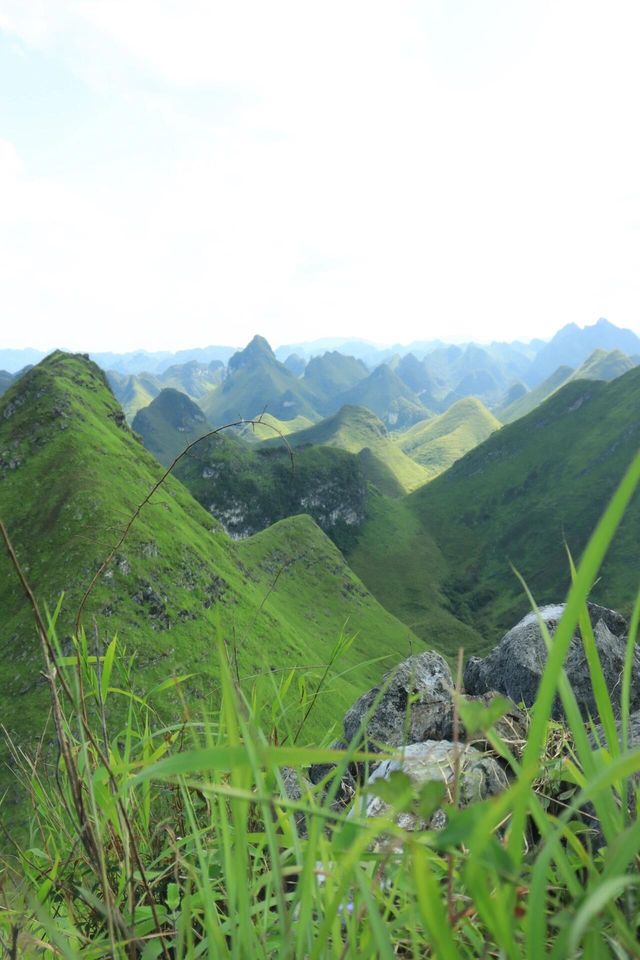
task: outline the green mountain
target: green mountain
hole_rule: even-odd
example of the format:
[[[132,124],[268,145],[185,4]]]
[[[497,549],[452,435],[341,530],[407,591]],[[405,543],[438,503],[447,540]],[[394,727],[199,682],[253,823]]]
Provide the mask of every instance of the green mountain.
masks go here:
[[[303,380],[316,399],[317,408],[323,415],[335,411],[336,397],[348,390],[367,377],[369,372],[363,361],[336,351],[326,352],[321,356],[312,358],[308,363],[304,372]]]
[[[187,445],[205,434],[210,428],[206,418],[197,404],[185,394],[175,389],[165,387],[150,404],[137,412],[132,425],[134,431],[140,435],[145,447],[156,456],[161,463],[167,466],[182,452]]]
[[[383,423],[368,409],[352,406],[344,406],[334,415],[309,428],[289,435],[287,439],[292,448],[298,448],[310,445],[320,447],[336,447],[347,452],[360,455],[361,464],[366,476],[384,493],[390,496],[398,496],[415,489],[428,479],[426,471],[409,457],[395,444]],[[278,442],[270,441],[269,446]]]
[[[359,693],[377,680],[381,668],[370,659],[391,656],[395,662],[417,643],[410,631],[379,605],[345,563],[343,556],[308,516],[292,517],[241,543],[233,542],[177,479],[170,478],[145,507],[90,597],[84,618],[91,649],[100,652],[116,631],[135,663],[136,680],[144,690],[173,675],[193,673],[215,680],[215,637],[221,635],[236,657],[241,678],[259,671],[325,663],[338,636],[345,628],[356,637],[331,684],[331,701],[319,700],[309,730],[326,730]],[[63,590],[66,594],[57,630],[66,651],[79,599],[131,516],[163,471],[131,432],[101,370],[82,356],[55,353],[29,372],[4,395],[0,409],[0,510],[26,573],[41,603],[53,610]],[[41,733],[48,711],[48,696],[41,677],[41,657],[28,606],[4,551],[0,556],[0,608],[3,614],[0,653],[0,690],[4,724],[19,745]],[[181,698],[168,694],[156,705],[165,712],[177,710]],[[201,682],[192,680],[188,695],[195,710]]]
[[[301,416],[288,420],[281,420],[268,413],[260,414],[260,422],[242,425],[236,428],[234,432],[247,443],[258,443],[264,440],[270,440],[281,434],[285,436],[312,426],[314,422],[307,417]]]
[[[567,366],[560,366],[545,381],[511,402],[497,409],[496,414],[503,423],[510,423],[528,414],[554,393],[569,380],[573,372],[572,368]]]
[[[325,533],[343,550],[352,546],[365,517],[367,498],[367,480],[358,457],[343,450],[322,446],[297,448],[293,457],[284,446],[250,445],[229,437],[217,436],[202,441],[177,465],[175,473],[193,495],[223,526],[233,539],[244,539],[287,517],[307,512]]]
[[[429,412],[414,393],[402,381],[389,365],[381,364],[368,376],[336,398],[336,403],[343,405],[366,407],[382,420],[386,427],[393,429],[401,429],[424,418]]]
[[[596,349],[587,359],[571,376],[572,380],[586,379],[610,381],[622,375],[637,365],[635,361],[620,350],[612,350]]]
[[[539,350],[528,372],[528,380],[533,386],[548,377],[559,365],[568,365],[575,369],[579,366],[597,349],[609,351],[619,350],[630,356],[640,352],[640,338],[631,331],[617,327],[602,317],[597,323],[581,329],[575,324],[569,324],[556,333],[554,337]]]
[[[279,419],[288,420],[302,415],[313,421],[319,419],[314,404],[315,400],[307,385],[278,361],[265,338],[256,336],[245,349],[237,353],[230,359],[226,376],[222,383],[202,400],[202,408],[209,421],[217,426],[242,419],[251,419],[257,417],[265,410]]]
[[[377,597],[425,640],[452,654],[459,644],[469,652],[490,647],[504,629],[518,620],[530,607],[510,564],[517,566],[539,603],[556,602],[564,596],[569,580],[565,541],[576,559],[640,444],[640,367],[608,383],[582,380],[568,383],[527,416],[499,430],[437,478],[397,504],[378,498],[349,561]],[[636,495],[593,590],[593,600],[628,613],[637,585],[637,573],[640,562],[640,497]],[[446,623],[438,628],[438,617]]]
[[[0,396],[5,393],[12,383],[14,379],[14,375],[4,370],[0,370]]]
[[[475,447],[501,426],[496,417],[475,396],[457,401],[441,415],[417,424],[395,437],[396,442],[406,454],[426,468],[430,480],[440,474],[466,453]]]
[[[514,401],[505,405],[496,412],[504,423],[511,422],[527,414],[566,383],[576,380],[599,380],[610,381],[622,375],[637,365],[636,361],[619,350],[608,351],[603,349],[596,349],[590,355],[575,371],[566,366],[561,366],[544,382]]]
[[[128,421],[131,422],[139,410],[148,406],[160,392],[162,387],[157,377],[151,374],[124,374],[110,369],[106,374],[109,385],[122,408]]]

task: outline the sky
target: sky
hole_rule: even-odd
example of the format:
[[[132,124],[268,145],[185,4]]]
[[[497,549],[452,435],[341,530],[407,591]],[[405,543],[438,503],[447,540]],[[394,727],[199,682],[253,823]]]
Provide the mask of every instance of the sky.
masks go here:
[[[591,324],[601,316],[640,333],[640,4],[634,1],[549,0],[321,0],[0,0],[0,348],[61,346],[82,350],[176,349],[213,344],[243,345],[258,331],[275,345],[332,336],[361,337],[378,343],[407,343],[415,339],[476,340],[548,338],[565,323]]]

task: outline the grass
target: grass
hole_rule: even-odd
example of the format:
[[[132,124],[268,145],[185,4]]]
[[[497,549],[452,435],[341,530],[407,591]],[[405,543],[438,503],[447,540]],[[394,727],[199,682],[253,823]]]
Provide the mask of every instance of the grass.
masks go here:
[[[501,426],[499,420],[475,397],[468,397],[458,401],[442,414],[416,424],[405,431],[394,436],[395,440],[404,452],[418,463],[425,467],[429,481],[443,472],[470,450],[477,446]]]
[[[135,657],[134,684],[141,692],[163,681],[169,673],[194,675],[187,683],[190,699],[199,702],[215,682],[216,668],[211,656],[215,636],[221,633],[233,652],[241,676],[303,668],[310,686],[319,679],[336,637],[345,629],[356,638],[343,659],[343,670],[312,714],[309,730],[319,737],[363,687],[375,682],[379,657],[401,658],[419,643],[409,629],[381,607],[344,562],[344,557],[308,516],[290,517],[254,538],[236,544],[178,481],[169,478],[144,510],[91,597],[85,618],[93,653],[100,654],[116,633],[125,638],[129,655]],[[57,627],[64,649],[69,654],[75,610],[86,587],[133,512],[163,471],[121,420],[122,414],[97,367],[81,357],[54,353],[6,393],[0,423],[0,516],[5,520],[20,559],[43,604],[53,609],[62,591],[66,596]],[[0,647],[0,694],[3,705],[3,722],[18,745],[29,749],[40,737],[48,712],[48,698],[39,673],[39,651],[20,590],[5,557],[0,555],[0,607],[4,621]],[[168,718],[180,711],[176,693],[170,689],[156,706]],[[1,788],[9,784],[6,750],[2,746]],[[21,798],[12,791],[14,816],[22,816]],[[297,684],[289,691],[292,701],[301,694]],[[2,458],[9,449],[14,469]]]
[[[18,774],[29,782],[33,809],[30,836],[6,858],[0,915],[0,934],[7,956],[194,960],[199,957],[349,960],[353,958],[429,958],[447,960],[496,957],[518,960],[638,957],[640,824],[635,818],[640,751],[627,749],[628,713],[624,706],[618,735],[588,629],[582,632],[603,725],[601,747],[590,741],[561,666],[578,623],[586,624],[585,603],[640,483],[640,454],[617,487],[578,564],[542,678],[523,755],[516,758],[485,721],[478,721],[512,774],[505,793],[465,808],[447,802],[445,829],[404,832],[394,820],[400,810],[425,808],[429,794],[408,790],[404,780],[384,796],[391,801],[391,815],[372,820],[331,810],[320,789],[301,785],[299,799],[285,796],[282,771],[331,758],[344,767],[354,756],[353,745],[344,753],[306,746],[306,731],[293,743],[305,711],[285,707],[287,685],[295,683],[294,673],[279,679],[268,673],[239,684],[221,634],[213,651],[218,697],[195,704],[183,698],[180,722],[166,726],[156,712],[153,693],[132,697],[129,661],[117,641],[94,661],[82,635],[69,656],[57,644],[56,613],[50,619],[47,633],[55,661],[54,688],[63,680],[68,690],[61,730],[74,762],[66,772],[19,760]],[[561,754],[549,711],[558,692],[568,720]],[[80,835],[72,788],[77,780],[82,790],[84,829]],[[589,803],[601,826],[600,840],[589,831],[582,811]],[[561,785],[560,803],[547,804],[545,784]],[[640,603],[637,597],[629,640],[629,651],[637,638]],[[331,654],[338,659],[350,644],[341,639]],[[127,707],[124,722],[113,706],[121,698]],[[628,703],[629,672],[625,672],[622,701]],[[296,829],[301,817],[306,820],[306,837]],[[185,686],[167,677],[178,693]]]
[[[431,644],[431,613],[442,595],[446,612],[484,638],[485,651],[528,611],[514,567],[522,574],[540,603],[556,603],[569,584],[565,544],[578,556],[584,549],[589,535],[640,443],[640,369],[635,368],[613,382],[580,381],[570,382],[528,416],[502,428],[452,466],[449,470],[405,499],[402,506],[403,521],[393,544],[394,568],[402,571],[403,581],[394,592],[385,587],[388,559],[372,549],[379,540],[389,539],[394,513],[381,503],[365,525],[360,542],[349,558],[351,564],[376,596]],[[640,499],[637,494],[601,571],[593,599],[628,614],[636,586],[640,535]],[[462,639],[456,638],[447,652],[453,656]]]
[[[288,435],[287,439],[292,448],[298,448],[309,445],[336,447],[352,454],[368,453],[361,460],[366,476],[387,495],[398,496],[416,489],[428,479],[427,472],[410,458],[395,444],[382,421],[366,407],[346,405],[333,415],[308,428]],[[275,445],[280,441],[271,439],[267,445]]]

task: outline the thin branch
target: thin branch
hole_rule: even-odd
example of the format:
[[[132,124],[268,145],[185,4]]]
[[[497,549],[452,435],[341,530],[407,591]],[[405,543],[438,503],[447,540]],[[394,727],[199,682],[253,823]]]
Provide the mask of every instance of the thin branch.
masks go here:
[[[81,600],[77,613],[75,623],[75,634],[79,636],[82,623],[82,616],[87,602],[97,583],[111,562],[128,535],[130,530],[143,508],[162,485],[182,458],[191,450],[201,442],[231,428],[248,424],[252,426],[261,425],[269,427],[283,440],[289,454],[293,472],[295,468],[294,458],[292,449],[284,434],[272,424],[262,420],[264,412],[257,419],[241,420],[228,423],[204,434],[187,445],[181,453],[177,455],[158,480],[135,509],[118,540],[103,561],[92,579]]]

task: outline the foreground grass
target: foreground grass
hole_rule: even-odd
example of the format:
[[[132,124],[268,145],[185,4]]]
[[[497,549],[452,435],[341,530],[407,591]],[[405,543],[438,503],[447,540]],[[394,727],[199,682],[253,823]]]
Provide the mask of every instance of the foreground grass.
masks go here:
[[[268,674],[243,691],[236,684],[221,640],[218,649],[221,697],[217,711],[194,716],[185,702],[182,723],[162,728],[148,699],[132,695],[128,666],[114,640],[103,658],[91,658],[81,637],[74,656],[63,657],[55,641],[55,614],[47,625],[53,675],[68,691],[57,735],[63,746],[60,764],[31,766],[23,755],[16,757],[17,771],[30,791],[34,811],[29,837],[6,858],[1,897],[0,934],[7,956],[162,958],[232,957],[321,958],[380,957],[445,958],[638,958],[640,822],[636,820],[635,778],[640,772],[640,751],[628,749],[631,654],[639,630],[640,596],[633,609],[619,731],[604,684],[584,605],[613,536],[640,481],[640,454],[628,471],[585,550],[549,653],[523,754],[515,758],[490,730],[492,745],[512,770],[512,785],[501,795],[463,810],[446,803],[448,822],[444,830],[404,833],[392,819],[367,819],[334,811],[319,789],[286,799],[282,770],[332,758],[344,768],[354,755],[296,746],[301,720],[283,706],[293,673],[278,682]],[[599,743],[589,736],[561,667],[577,623],[581,628],[602,724]],[[443,799],[429,789],[415,795],[402,778],[388,796],[395,810],[415,808],[427,816]],[[550,751],[559,731],[548,719],[556,692],[561,696],[567,721],[563,751]],[[113,703],[127,703],[125,722],[109,727]],[[180,677],[167,680],[166,687],[181,690]],[[554,782],[557,788],[553,804],[547,800]],[[302,817],[309,835],[299,836]]]

